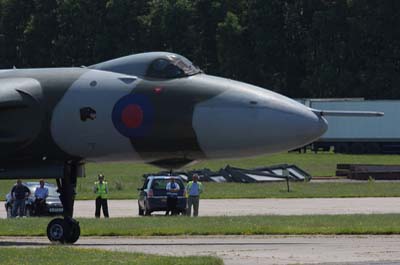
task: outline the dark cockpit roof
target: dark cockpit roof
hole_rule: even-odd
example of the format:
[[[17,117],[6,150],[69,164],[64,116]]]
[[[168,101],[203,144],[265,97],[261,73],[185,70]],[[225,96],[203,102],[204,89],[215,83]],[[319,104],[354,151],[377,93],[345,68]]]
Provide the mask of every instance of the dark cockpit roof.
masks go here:
[[[166,79],[181,78],[197,74],[201,72],[199,68],[193,65],[193,63],[183,56],[177,54],[164,52],[151,52],[147,53],[136,54],[100,63],[89,67],[89,68],[94,69],[109,71],[146,78]]]

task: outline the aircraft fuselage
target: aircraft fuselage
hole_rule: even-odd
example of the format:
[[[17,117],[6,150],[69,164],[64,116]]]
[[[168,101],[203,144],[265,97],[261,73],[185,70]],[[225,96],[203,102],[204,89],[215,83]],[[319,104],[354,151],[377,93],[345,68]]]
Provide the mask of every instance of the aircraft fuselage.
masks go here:
[[[168,80],[148,79],[113,72],[83,68],[55,68],[51,69],[18,69],[0,72],[0,163],[23,160],[38,161],[81,160],[90,161],[141,161],[148,162],[172,159],[185,159],[189,160],[239,157],[284,151],[307,144],[322,135],[326,129],[326,121],[302,105],[288,98],[264,89],[243,83],[202,74]]]

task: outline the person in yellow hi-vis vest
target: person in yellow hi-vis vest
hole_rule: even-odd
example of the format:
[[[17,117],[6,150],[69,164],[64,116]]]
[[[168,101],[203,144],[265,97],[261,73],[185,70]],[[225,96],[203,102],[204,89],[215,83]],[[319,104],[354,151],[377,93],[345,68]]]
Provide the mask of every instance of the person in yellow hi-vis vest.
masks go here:
[[[108,185],[106,181],[104,181],[104,177],[101,173],[98,176],[98,181],[95,182],[94,188],[94,192],[96,195],[96,203],[95,216],[96,218],[100,218],[100,210],[102,207],[104,217],[107,218],[109,217],[108,206],[107,202],[108,194]]]
[[[202,183],[198,181],[198,176],[199,175],[195,174],[192,177],[192,181],[189,182],[186,187],[187,203],[187,216],[191,216],[191,209],[193,206],[193,216],[198,216],[199,204],[200,194],[204,191]]]

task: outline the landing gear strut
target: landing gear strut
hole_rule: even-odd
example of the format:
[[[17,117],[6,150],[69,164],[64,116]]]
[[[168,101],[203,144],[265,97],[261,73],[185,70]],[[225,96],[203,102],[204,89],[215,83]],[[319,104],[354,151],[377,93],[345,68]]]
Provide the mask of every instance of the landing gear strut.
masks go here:
[[[60,199],[63,205],[63,214],[64,218],[55,218],[48,224],[47,229],[47,236],[50,241],[54,242],[58,242],[62,243],[71,244],[75,243],[79,239],[80,233],[80,228],[79,223],[73,218],[73,210],[76,184],[78,172],[80,165],[73,163],[65,165],[64,176],[63,180],[57,179],[57,183],[60,194]]]

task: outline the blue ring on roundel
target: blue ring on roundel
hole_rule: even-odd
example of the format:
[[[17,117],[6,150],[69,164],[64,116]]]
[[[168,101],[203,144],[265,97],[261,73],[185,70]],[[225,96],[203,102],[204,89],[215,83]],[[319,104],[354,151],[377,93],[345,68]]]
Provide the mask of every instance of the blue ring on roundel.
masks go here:
[[[150,101],[148,97],[144,95],[136,94],[130,94],[121,98],[115,105],[113,109],[112,116],[112,120],[115,128],[123,135],[129,138],[142,137],[146,135],[149,131],[152,125],[154,117],[154,110]],[[142,112],[142,120],[139,126],[134,128],[131,128],[126,125],[123,120],[123,111],[130,106],[136,106],[140,108]]]

